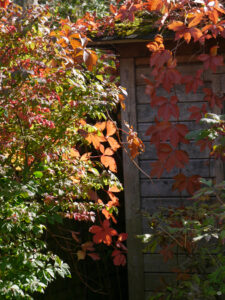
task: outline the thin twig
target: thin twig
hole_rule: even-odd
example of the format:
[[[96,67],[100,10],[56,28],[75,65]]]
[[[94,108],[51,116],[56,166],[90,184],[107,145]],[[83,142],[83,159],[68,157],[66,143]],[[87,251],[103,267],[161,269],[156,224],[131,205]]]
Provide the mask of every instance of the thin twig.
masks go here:
[[[172,239],[182,248],[183,248],[183,245],[175,238],[168,232],[162,227],[160,225],[159,228],[160,229],[165,233]]]

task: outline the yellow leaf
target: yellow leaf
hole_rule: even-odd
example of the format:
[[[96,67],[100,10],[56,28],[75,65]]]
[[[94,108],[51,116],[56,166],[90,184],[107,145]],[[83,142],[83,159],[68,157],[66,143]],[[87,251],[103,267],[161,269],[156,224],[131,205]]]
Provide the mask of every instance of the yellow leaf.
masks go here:
[[[84,260],[86,256],[86,252],[81,250],[78,250],[77,253],[78,260]]]

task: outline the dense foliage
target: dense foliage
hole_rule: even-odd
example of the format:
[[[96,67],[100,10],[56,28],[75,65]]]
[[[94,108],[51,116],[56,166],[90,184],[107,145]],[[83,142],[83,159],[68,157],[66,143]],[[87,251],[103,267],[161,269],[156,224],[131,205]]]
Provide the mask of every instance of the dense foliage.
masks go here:
[[[83,16],[87,13],[90,13],[95,12],[96,16],[101,17],[102,17],[106,14],[109,14],[109,6],[111,1],[100,0],[98,1],[94,0],[86,1],[74,0],[60,1],[56,0],[48,2],[49,1],[42,0],[44,1],[39,1],[39,3],[48,3],[53,9],[56,14],[60,14],[63,17],[68,17],[73,21],[78,20],[76,19]]]
[[[148,16],[151,21],[148,32],[156,32],[154,40],[147,45],[151,55],[150,59],[151,79],[146,78],[147,87],[146,91],[150,97],[150,105],[155,111],[155,123],[148,128],[146,135],[150,136],[150,143],[155,147],[158,159],[151,163],[151,176],[159,178],[166,172],[177,171],[171,188],[194,196],[195,204],[190,200],[191,206],[174,209],[166,208],[150,217],[149,215],[150,234],[143,236],[144,241],[150,245],[146,249],[155,252],[159,245],[165,261],[174,257],[174,252],[183,254],[183,259],[177,268],[173,270],[176,275],[177,283],[173,285],[166,284],[160,293],[155,293],[151,299],[216,299],[223,296],[225,292],[224,273],[224,182],[214,184],[214,180],[201,180],[199,174],[186,175],[181,171],[189,164],[189,155],[181,146],[195,140],[201,152],[208,147],[211,157],[224,161],[224,116],[214,114],[206,112],[222,111],[224,99],[223,95],[219,95],[211,88],[206,87],[203,77],[205,72],[216,73],[218,69],[224,66],[223,57],[220,53],[223,49],[223,40],[225,36],[225,12],[222,1],[200,0],[193,1],[187,0],[178,1],[156,0],[141,1],[137,0],[120,2],[110,6],[111,16],[102,20],[88,15],[76,22],[84,32],[90,32],[100,36],[117,34],[120,21],[129,27],[129,23],[138,24],[141,16]],[[180,123],[179,93],[177,91],[177,85],[183,85],[186,94],[195,93],[200,89],[203,91],[202,106],[198,106],[190,104],[188,108],[190,121],[204,124],[206,128],[191,132],[187,125]],[[185,44],[191,44],[195,50],[189,59],[190,63],[194,62],[198,69],[188,76],[179,72],[177,55]],[[174,41],[172,50],[166,48],[164,41],[168,36]],[[205,186],[200,189],[202,183]]]
[[[51,14],[47,6],[37,6],[24,11],[19,6],[3,1],[0,13],[0,41],[1,45],[0,56],[0,141],[1,145],[0,158],[0,287],[1,299],[32,299],[32,292],[43,292],[46,287],[57,275],[66,276],[70,274],[68,265],[62,262],[58,256],[48,251],[44,236],[49,224],[62,223],[65,218],[74,222],[74,229],[69,232],[73,242],[73,248],[75,259],[82,260],[88,255],[89,259],[98,260],[100,258],[93,244],[104,244],[111,247],[112,259],[115,265],[124,265],[126,249],[122,242],[127,238],[127,234],[120,234],[111,227],[111,220],[116,223],[115,215],[118,213],[119,199],[114,193],[121,191],[122,187],[116,176],[117,168],[113,154],[121,147],[116,137],[117,133],[117,125],[110,117],[110,113],[120,101],[123,102],[125,92],[115,81],[115,61],[112,53],[104,54],[86,47],[89,40],[68,20],[62,20]],[[76,229],[76,222],[85,222],[88,226],[87,237],[80,236]]]
[[[219,1],[201,0],[192,1],[188,0],[176,1],[158,0],[113,2],[110,6],[110,14],[91,14],[84,5],[85,17],[71,24],[69,17],[61,20],[56,17],[58,12],[66,17],[68,10],[68,3],[59,6],[58,11],[47,6],[32,8],[25,12],[5,0],[0,2],[1,9],[0,24],[1,43],[0,138],[1,145],[0,162],[0,197],[1,233],[0,292],[2,297],[10,299],[31,298],[34,291],[42,292],[49,282],[58,274],[64,276],[69,274],[68,266],[47,249],[43,237],[49,223],[63,222],[63,218],[87,223],[89,228],[89,240],[84,240],[75,229],[69,232],[74,242],[73,249],[78,260],[83,260],[87,255],[90,259],[99,260],[96,243],[111,246],[114,265],[124,265],[126,248],[123,244],[128,235],[119,233],[112,227],[119,204],[116,194],[123,188],[116,177],[117,167],[113,154],[121,147],[116,123],[111,120],[110,113],[119,101],[124,107],[124,90],[115,83],[115,62],[111,54],[106,55],[87,47],[89,40],[86,35],[96,37],[111,36],[119,32],[126,36],[137,31],[133,27],[141,26],[144,19],[150,21],[149,31],[159,31],[154,40],[147,45],[151,53],[150,63],[152,78],[146,80],[152,108],[156,109],[156,122],[147,131],[151,143],[156,149],[158,160],[151,164],[151,176],[160,178],[165,170],[184,169],[189,161],[188,153],[179,146],[189,143],[189,139],[196,139],[201,151],[207,146],[215,158],[224,159],[224,116],[206,113],[209,109],[222,109],[224,99],[209,88],[203,88],[205,103],[201,107],[189,106],[190,120],[198,122],[203,116],[208,128],[191,133],[185,124],[180,124],[179,98],[176,92],[177,85],[184,85],[186,93],[195,92],[204,85],[203,76],[205,71],[216,72],[217,68],[223,66],[223,56],[218,54],[220,47],[219,39],[223,40],[225,36],[224,8]],[[187,176],[178,170],[172,188],[181,192],[185,190],[197,200],[193,206],[174,209],[166,209],[150,217],[151,234],[143,237],[153,252],[158,244],[165,260],[172,258],[175,247],[183,251],[186,257],[181,266],[175,269],[178,281],[177,286],[168,286],[151,299],[216,299],[225,292],[224,283],[224,182],[215,185],[213,181],[200,180],[198,174]],[[194,62],[199,61],[199,69],[191,76],[182,75],[178,70],[176,56],[181,46],[186,43],[198,44],[198,50],[191,58]],[[129,126],[128,146],[132,157],[136,156],[143,145]],[[174,49],[166,49],[163,36],[173,36]],[[99,12],[105,12],[105,4],[101,0]],[[160,87],[167,93],[164,97],[158,94]],[[81,14],[74,12],[74,20]],[[199,190],[202,182],[206,186]]]

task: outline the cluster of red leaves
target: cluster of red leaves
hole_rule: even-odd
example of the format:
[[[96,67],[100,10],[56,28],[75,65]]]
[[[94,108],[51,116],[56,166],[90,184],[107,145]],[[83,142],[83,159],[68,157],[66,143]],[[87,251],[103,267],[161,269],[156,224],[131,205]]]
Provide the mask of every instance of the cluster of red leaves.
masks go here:
[[[215,72],[218,67],[223,66],[223,57],[217,53],[219,46],[217,45],[211,47],[209,53],[203,53],[195,57],[202,63],[202,67],[195,74],[187,76],[180,73],[177,68],[177,62],[175,57],[176,47],[173,52],[166,49],[161,35],[157,34],[152,42],[146,45],[151,53],[150,62],[150,66],[152,69],[153,81],[146,80],[147,86],[146,91],[149,95],[151,100],[151,106],[157,109],[157,116],[159,121],[156,119],[155,125],[150,126],[146,134],[151,136],[150,142],[155,145],[159,160],[152,163],[151,176],[155,175],[160,178],[165,168],[168,172],[175,168],[184,168],[188,161],[188,157],[187,153],[178,149],[180,143],[188,143],[185,137],[188,132],[187,126],[180,124],[174,124],[170,119],[175,118],[178,122],[180,117],[179,100],[176,93],[172,93],[176,90],[176,85],[181,84],[185,85],[185,89],[186,93],[195,92],[204,84],[202,79],[204,70],[210,70]],[[176,1],[157,0],[133,1],[127,0],[120,4],[119,0],[116,5],[110,5],[111,16],[107,20],[109,26],[117,21],[134,21],[136,13],[142,11],[147,11],[151,13],[158,13],[158,20],[151,26],[156,26],[160,29],[166,29],[174,32],[175,36],[174,40],[180,43],[182,39],[187,45],[191,42],[205,45],[206,40],[215,39],[220,36],[225,37],[225,21],[223,18],[225,14],[225,10],[218,0],[213,1],[192,1],[188,0]],[[210,108],[217,106],[221,109],[223,98],[219,97],[210,89],[204,87],[203,92],[205,93],[204,102],[201,107],[191,106],[187,109],[190,113],[189,119],[198,122],[203,117],[207,110],[207,103]],[[131,152],[131,156],[135,157],[143,146],[133,133],[128,136],[128,146]],[[99,29],[105,28],[105,21],[99,20],[89,25]],[[191,179],[185,188],[192,193],[193,189],[197,189],[198,185]],[[160,86],[166,90],[170,95],[167,97],[158,96],[156,91]],[[185,186],[175,176],[176,184],[173,186],[179,190],[179,186]],[[203,150],[206,141],[199,142],[200,150]],[[85,22],[85,18],[78,22]],[[164,143],[170,143],[170,145]]]
[[[90,39],[88,38],[84,35],[80,33],[74,33],[71,29],[71,24],[69,24],[69,20],[67,19],[61,21],[62,25],[62,30],[57,32],[53,31],[51,32],[51,36],[56,37],[57,39],[58,44],[62,46],[67,52],[68,54],[68,49],[70,49],[72,54],[71,56],[70,54],[70,63],[72,62],[76,65],[78,65],[83,62],[85,63],[89,71],[92,71],[93,67],[96,65],[98,58],[96,52],[86,47]],[[68,61],[68,55],[64,56],[66,57]]]
[[[9,4],[9,0],[0,0],[0,7],[4,8],[8,8],[7,7]]]
[[[194,192],[200,188],[200,184],[199,180],[200,176],[196,175],[188,176],[183,175],[185,174],[179,174],[174,177],[175,181],[172,188],[174,189],[172,190],[179,190],[180,192],[184,190],[187,190],[190,195],[194,194]]]
[[[171,91],[176,91],[176,84],[184,84],[186,93],[192,92],[196,93],[199,87],[203,85],[202,76],[204,70],[210,69],[215,72],[218,67],[223,65],[223,57],[217,54],[218,45],[211,47],[209,54],[202,54],[196,57],[203,62],[203,68],[198,70],[194,76],[181,75],[177,68],[177,64],[172,52],[166,49],[164,45],[162,36],[156,35],[155,39],[147,45],[148,49],[152,52],[150,59],[150,65],[152,69],[153,80],[145,79],[147,86],[146,91],[150,98],[150,102],[151,106],[157,109],[157,113],[159,120],[155,118],[155,124],[149,127],[146,134],[150,136],[150,142],[155,145],[157,153],[158,160],[151,163],[151,176],[161,177],[164,171],[170,172],[174,168],[184,168],[189,161],[188,154],[184,151],[177,149],[180,143],[188,143],[185,137],[189,131],[186,125],[182,124],[174,124],[169,120],[172,118],[179,120],[179,100],[175,92],[173,95]],[[193,7],[192,14],[193,18],[190,17],[190,24],[175,20],[169,23],[166,27],[176,33],[175,40],[184,39],[186,43],[189,43],[193,37],[193,42],[199,42],[204,44],[203,31],[195,26],[201,22],[203,17],[207,17],[211,20],[218,21],[217,14],[224,14],[225,12],[220,8],[216,2],[215,8],[213,8],[204,15],[198,15],[196,7],[196,17]],[[201,107],[192,106],[187,109],[190,113],[189,119],[198,122],[205,114],[207,110],[207,105],[212,108],[217,106],[221,109],[224,98],[218,97],[210,88],[202,88],[205,95],[203,101],[205,101]],[[174,177],[175,181],[172,188],[181,191],[186,189],[190,195],[200,187],[198,174],[188,177],[181,173]],[[170,94],[169,97],[158,96],[156,91],[160,85]],[[204,145],[199,145],[201,151],[204,150],[206,141],[204,141]],[[208,34],[206,38],[211,38]]]
[[[86,139],[89,143],[93,145],[96,150],[100,150],[102,154],[100,157],[101,162],[105,167],[110,169],[113,172],[117,172],[117,167],[115,159],[112,157],[116,151],[120,148],[120,145],[114,137],[111,137],[117,133],[117,129],[115,124],[113,121],[109,120],[106,122],[99,122],[95,124],[96,129],[97,128],[96,132],[89,133],[86,138]],[[106,147],[102,144],[105,143],[107,142],[109,145],[109,147],[105,148]],[[102,134],[106,129],[106,135]]]
[[[156,120],[155,125],[150,126],[147,132],[151,137],[151,141],[156,147],[159,160],[152,163],[151,175],[161,176],[164,169],[171,171],[174,167],[183,168],[188,161],[188,156],[186,152],[176,149],[180,143],[188,143],[184,136],[188,133],[188,128],[182,124],[173,124],[169,121],[173,118],[179,120],[180,112],[178,104],[179,100],[176,93],[172,94],[178,84],[184,84],[186,93],[195,92],[203,85],[202,75],[204,70],[210,70],[215,72],[218,67],[223,66],[223,57],[217,53],[219,46],[217,45],[211,47],[209,53],[204,53],[196,55],[196,59],[202,62],[203,66],[195,74],[187,76],[180,73],[177,68],[177,62],[173,52],[166,49],[161,35],[157,34],[154,40],[147,45],[148,48],[151,53],[150,61],[150,65],[152,69],[153,81],[146,80],[147,86],[146,91],[149,95],[151,100],[151,106],[157,108],[157,115],[160,121]],[[158,26],[159,30],[163,28],[174,32],[175,36],[174,40],[179,42],[182,40],[188,44],[191,42],[198,43],[205,45],[206,40],[215,39],[220,36],[225,37],[225,21],[223,18],[225,14],[225,10],[218,0],[212,1],[196,1],[184,0],[180,1],[152,0],[140,1],[142,0],[131,1],[127,0],[121,5],[111,5],[110,8],[112,15],[108,20],[111,24],[118,20],[123,21],[134,21],[136,12],[145,11],[158,14],[159,18],[153,26]],[[200,108],[196,106],[191,106],[187,109],[190,113],[189,119],[198,122],[203,117],[207,110],[207,103],[210,108],[217,106],[221,109],[224,98],[218,96],[210,89],[204,88],[205,97],[201,100],[205,101]],[[175,177],[176,182],[173,187],[179,190],[187,189],[192,195],[193,191],[200,186],[194,183],[197,177],[191,177],[183,183],[180,177]],[[139,153],[138,148],[141,144],[135,135],[131,134],[128,139],[128,144],[131,151],[131,156],[134,157]],[[171,95],[168,97],[157,96],[156,89],[161,86]],[[200,151],[204,150],[206,144],[211,145],[205,141],[199,141]],[[97,27],[102,28],[101,22],[97,21]],[[171,146],[164,143],[169,142]]]
[[[89,198],[102,206],[101,214],[106,218],[103,222],[100,218],[100,225],[94,225],[90,227],[89,232],[94,234],[93,241],[96,245],[102,243],[108,246],[112,245],[114,235],[119,237],[114,242],[114,249],[112,253],[113,261],[115,265],[126,265],[126,255],[127,249],[123,243],[121,243],[127,239],[127,234],[123,233],[119,234],[116,230],[111,227],[110,222],[110,218],[114,223],[118,223],[115,218],[111,209],[119,206],[119,198],[113,194],[122,191],[115,186],[111,186],[106,193],[110,199],[105,205],[103,200],[100,199],[96,191],[90,190],[89,193]],[[88,133],[84,132],[85,139],[98,151],[102,154],[99,157],[102,164],[112,172],[117,172],[117,167],[115,159],[113,157],[114,153],[121,147],[117,140],[113,137],[117,132],[117,128],[114,122],[110,120],[102,122],[97,122],[94,126],[96,131]],[[87,242],[81,245],[81,249],[76,252],[79,260],[85,259],[86,255],[90,256],[94,260],[100,259],[91,242]],[[92,153],[86,153],[81,156],[78,150],[74,149],[71,149],[69,155],[64,155],[63,159],[78,159],[84,161],[90,160]],[[75,183],[79,183],[79,179],[72,176],[71,178]],[[86,122],[82,120],[82,125],[86,126]]]
[[[101,226],[93,225],[95,226],[90,227],[89,231],[94,234],[93,239],[94,243],[98,244],[103,243],[109,246],[112,244],[112,237],[117,236],[119,236],[118,237],[115,243],[115,249],[112,253],[114,265],[120,265],[124,266],[126,263],[126,258],[124,254],[127,250],[123,243],[121,243],[127,239],[127,234],[123,233],[118,235],[117,231],[114,229],[110,227],[110,223],[108,220],[104,220]]]
[[[113,155],[121,147],[116,137],[118,131],[115,123],[109,119],[103,122],[98,122],[94,126],[87,123],[94,118],[87,109],[82,115],[86,120],[80,118],[79,112],[79,105],[75,95],[71,96],[74,87],[79,84],[71,79],[77,77],[72,75],[68,84],[67,80],[71,74],[91,74],[95,76],[99,58],[96,52],[87,46],[90,39],[77,29],[78,28],[67,19],[59,21],[49,35],[47,29],[43,35],[37,35],[31,40],[33,32],[27,34],[26,27],[23,35],[22,26],[12,26],[8,18],[2,17],[0,26],[3,41],[4,34],[10,34],[9,44],[15,35],[15,46],[0,50],[2,64],[10,74],[7,78],[6,88],[10,90],[19,89],[12,97],[2,97],[1,103],[9,112],[3,116],[6,123],[10,120],[18,120],[19,124],[27,130],[32,130],[39,138],[44,131],[43,139],[46,144],[40,146],[37,141],[37,151],[31,155],[24,155],[21,144],[17,153],[17,159],[30,166],[42,162],[43,160],[59,162],[65,167],[65,174],[73,184],[83,190],[83,178],[87,172],[97,173],[96,185],[89,185],[96,188],[99,177],[103,181],[106,176],[100,174],[100,168],[110,178],[112,172],[117,173],[117,165]],[[119,205],[119,198],[113,194],[121,191],[117,186],[111,186],[105,192],[105,203],[99,198],[95,190],[90,190],[86,200],[86,191],[89,187],[85,182],[84,200],[77,203],[67,199],[76,200],[76,192],[69,192],[65,189],[68,197],[61,199],[62,206],[65,200],[68,210],[62,213],[65,217],[75,221],[96,222],[101,224],[90,227],[90,233],[94,233],[93,242],[83,242],[78,238],[76,233],[72,233],[72,238],[80,248],[76,253],[79,261],[88,256],[97,261],[99,256],[95,249],[94,244],[102,243],[108,246],[113,246],[112,258],[115,265],[123,265],[127,262],[125,255],[127,250],[123,242],[128,238],[126,233],[120,234],[110,226],[110,221],[117,222],[114,214]],[[1,143],[12,148],[12,139],[16,140],[15,133],[7,132],[7,126],[2,125],[0,131]],[[71,146],[70,135],[71,126],[66,123],[71,115],[77,135],[81,139],[83,144],[75,144]],[[9,2],[0,0],[1,13],[7,14],[9,9],[12,17],[18,7],[12,4],[8,6]],[[55,196],[46,194],[44,201],[45,205],[58,205],[60,199]],[[125,97],[114,87],[115,93],[110,93],[110,100],[123,103]],[[64,140],[62,149],[58,146],[62,142],[56,133],[57,128],[66,129],[62,133]],[[94,206],[98,214],[91,210],[89,200],[94,200]],[[60,118],[55,114],[59,111],[67,112],[66,117],[59,114]],[[87,151],[87,145],[93,149],[94,155]],[[88,96],[93,95],[93,102],[95,91],[88,95],[88,88],[84,91]],[[104,94],[104,101],[108,99],[108,89]],[[45,23],[45,13],[43,12],[40,19]],[[31,19],[33,16],[32,7],[29,11]],[[50,145],[57,145],[54,149],[49,150]],[[98,102],[102,97],[98,91]],[[30,84],[31,80],[36,80],[35,84]],[[101,67],[102,73],[107,68]],[[41,49],[41,55],[37,50]],[[69,93],[65,97],[65,91]],[[48,150],[44,147],[48,144]],[[107,173],[105,169],[112,171]],[[26,24],[30,21],[28,17]]]

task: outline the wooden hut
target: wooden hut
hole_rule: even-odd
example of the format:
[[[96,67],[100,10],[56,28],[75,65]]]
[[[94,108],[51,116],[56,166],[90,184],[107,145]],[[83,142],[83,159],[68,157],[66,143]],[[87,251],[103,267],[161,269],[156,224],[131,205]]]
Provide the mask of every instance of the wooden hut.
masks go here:
[[[188,195],[184,192],[180,193],[171,189],[173,178],[176,172],[165,172],[160,179],[152,178],[153,183],[135,166],[126,153],[124,153],[123,158],[124,183],[125,199],[126,230],[128,233],[128,272],[129,300],[141,300],[148,299],[152,291],[156,289],[160,282],[161,277],[164,276],[168,282],[176,276],[171,271],[171,267],[175,267],[179,259],[182,259],[182,254],[177,253],[174,258],[167,263],[164,262],[160,254],[142,253],[143,247],[135,236],[149,231],[146,221],[141,212],[144,211],[151,213],[161,206],[176,206],[185,205],[188,201]],[[149,41],[153,40],[153,36],[143,39],[102,40],[94,43],[97,45],[107,47],[115,50],[120,60],[120,67],[121,85],[127,88],[128,95],[126,102],[126,109],[122,114],[122,127],[125,121],[132,125],[146,145],[146,151],[138,157],[137,161],[139,165],[145,172],[150,173],[150,162],[156,160],[156,155],[154,147],[149,145],[149,137],[145,135],[147,128],[153,123],[155,115],[155,111],[151,108],[149,96],[145,94],[145,82],[142,75],[149,77],[151,72],[149,65],[150,52],[146,46]],[[187,145],[182,145],[182,149],[188,152],[191,161],[183,171],[187,175],[199,174],[201,177],[210,178],[215,178],[219,181],[223,178],[223,172],[222,163],[213,161],[209,156],[208,150],[200,152],[198,147],[191,143]],[[184,87],[180,86],[177,90],[179,100],[180,116],[180,122],[184,124],[188,125],[189,129],[198,129],[195,123],[189,120],[189,116],[188,107],[190,102],[196,106],[200,106],[204,103],[203,98],[203,93],[200,88],[196,93],[185,94]],[[192,54],[198,50],[196,45],[191,44],[187,46],[182,47],[177,54],[179,70],[184,74],[193,74],[198,68],[199,62],[193,59]],[[225,68],[220,68],[217,73],[205,72],[203,78],[206,86],[211,87],[213,91],[220,95],[225,92]],[[167,48],[173,49],[173,43],[168,39]],[[158,91],[161,95],[165,96],[166,92],[162,89]]]

